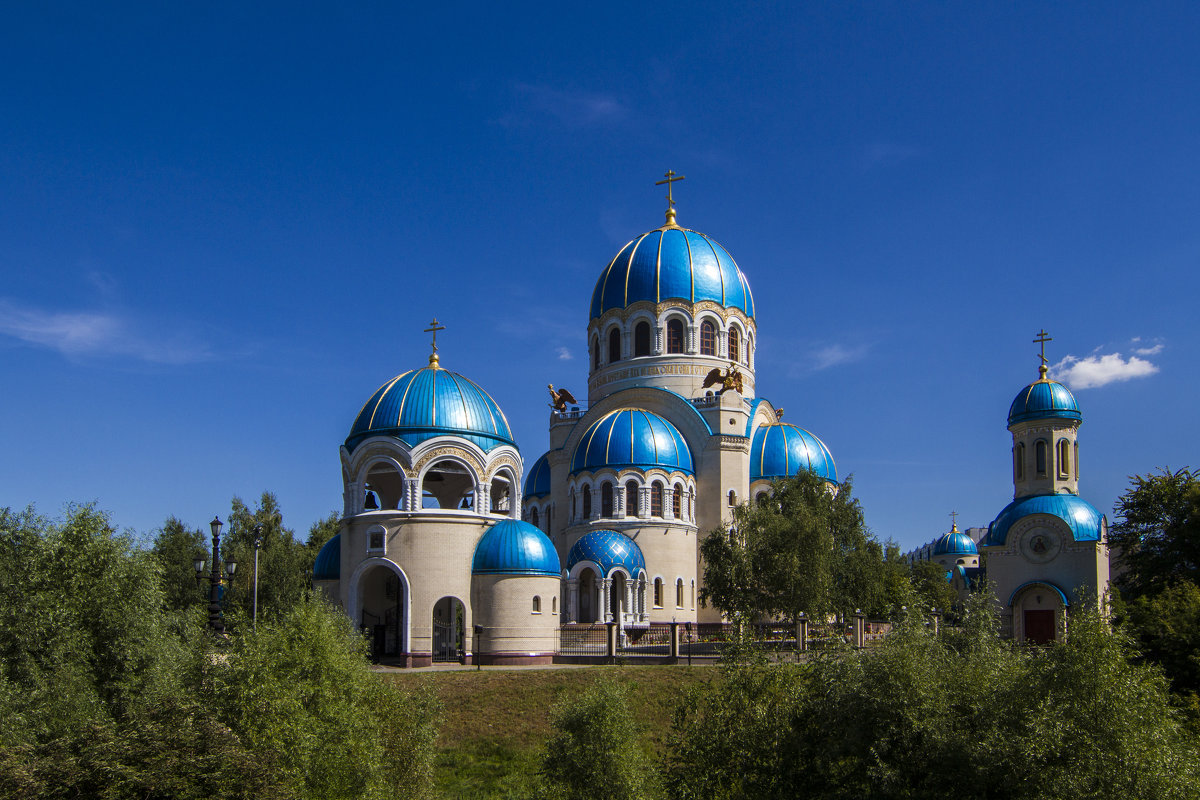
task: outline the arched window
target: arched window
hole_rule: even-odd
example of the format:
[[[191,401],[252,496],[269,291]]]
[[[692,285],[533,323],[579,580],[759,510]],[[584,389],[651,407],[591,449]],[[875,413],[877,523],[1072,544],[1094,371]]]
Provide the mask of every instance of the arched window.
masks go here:
[[[683,323],[679,318],[675,318],[668,321],[667,326],[667,352],[671,354],[684,352],[684,330]]]
[[[695,579],[693,579],[690,583],[691,609],[695,611],[696,605]]]
[[[532,613],[539,614],[541,613],[541,603],[540,596],[534,595],[532,602]]]
[[[728,494],[728,503],[730,507],[737,506],[737,498],[736,491],[731,489]]]
[[[1061,479],[1070,477],[1070,442],[1066,439],[1060,439],[1057,446],[1058,475]]]
[[[1024,443],[1018,443],[1014,449],[1014,475],[1016,480],[1023,480],[1025,476],[1025,447]]]
[[[613,507],[613,501],[614,495],[612,483],[606,481],[601,486],[601,516],[607,518],[614,516]]]
[[[728,356],[731,361],[740,362],[740,336],[738,327],[730,326],[728,333]]]
[[[570,489],[568,495],[568,503],[569,507],[568,516],[568,522],[573,523],[575,519],[577,507],[576,506],[576,498],[574,489]]]
[[[600,367],[600,353],[599,338],[593,337],[591,349],[592,353],[593,369],[597,371]]]
[[[540,527],[539,522],[539,516],[537,508],[531,508],[529,520],[531,524],[535,527]]]
[[[663,601],[664,587],[662,578],[654,578],[653,591],[653,606],[660,609],[663,605]]]
[[[635,327],[634,336],[634,356],[646,356],[650,355],[651,349],[651,325],[647,322],[643,321],[638,323]]]
[[[654,517],[662,517],[663,513],[663,483],[656,481],[652,484],[651,491],[651,505],[650,514]]]
[[[1035,463],[1036,473],[1038,477],[1045,477],[1047,472],[1047,451],[1046,442],[1042,440],[1038,440],[1035,445]]]
[[[712,322],[706,320],[701,324],[700,339],[700,349],[701,355],[715,356],[717,354],[716,347],[716,329]]]
[[[621,334],[619,329],[614,327],[609,334],[609,343],[608,360],[610,364],[620,360],[621,350]]]
[[[590,486],[584,486],[582,492],[582,516],[585,521],[591,518],[592,508],[592,499]]]
[[[551,614],[557,614],[557,596],[552,597],[552,607]]]
[[[625,515],[628,517],[634,517],[638,515],[639,495],[639,487],[636,481],[630,480],[625,485]]]
[[[674,486],[672,497],[672,508],[674,519],[682,519],[682,502],[683,488],[679,483]]]
[[[1079,447],[1078,442],[1075,442],[1073,447],[1074,453],[1074,477],[1077,482],[1079,478],[1079,453],[1078,449]]]
[[[681,577],[676,580],[676,604],[677,608],[683,608],[685,599],[684,592],[684,583]]]

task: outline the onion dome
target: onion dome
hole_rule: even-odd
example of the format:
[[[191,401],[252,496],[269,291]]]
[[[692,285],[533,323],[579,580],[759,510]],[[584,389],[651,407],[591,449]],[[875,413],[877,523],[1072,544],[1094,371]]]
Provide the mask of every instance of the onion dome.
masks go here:
[[[551,476],[547,453],[538,458],[526,473],[523,488],[523,496],[528,499],[548,496],[551,491]]]
[[[571,474],[608,467],[619,470],[624,468],[649,469],[657,466],[670,471],[694,472],[692,455],[681,433],[668,421],[655,413],[641,409],[627,408],[611,412],[590,426],[578,442],[571,463]]]
[[[632,577],[636,577],[640,572],[645,571],[645,559],[639,546],[630,538],[621,533],[610,530],[593,530],[579,539],[569,551],[567,570],[571,569],[580,562],[588,561],[596,564],[604,575],[608,575],[612,569],[619,567],[623,569]]]
[[[313,580],[319,581],[326,580],[340,580],[340,533],[330,538],[320,549],[315,560],[313,570]]]
[[[976,543],[965,533],[958,531],[957,527],[953,526],[951,531],[945,534],[934,544],[933,556],[951,555],[958,556],[973,556],[978,555],[978,549]]]
[[[641,235],[624,246],[604,270],[595,286],[590,309],[590,319],[597,319],[609,310],[625,308],[638,301],[660,302],[669,299],[680,299],[688,302],[713,301],[723,306],[740,308],[750,319],[754,317],[755,307],[749,284],[732,257],[721,245],[704,234],[670,224]]]
[[[560,573],[560,564],[556,549],[547,536],[535,526],[520,520],[506,519],[491,526],[480,540],[475,549],[472,566],[472,574],[525,575],[541,575],[558,577]]]
[[[772,423],[759,426],[754,433],[750,454],[750,482],[795,476],[802,470],[807,470],[833,483],[837,483],[836,465],[830,451],[820,439],[806,430],[787,423]]]
[[[1044,514],[1057,517],[1068,524],[1075,542],[1100,541],[1107,526],[1105,516],[1084,500],[1073,494],[1043,494],[1017,498],[1006,506],[991,524],[983,544],[989,546],[1004,546],[1011,525],[1026,517],[1035,514]]]
[[[1008,426],[1024,421],[1050,419],[1063,419],[1081,421],[1082,417],[1072,392],[1061,383],[1050,380],[1046,377],[1047,368],[1043,364],[1040,368],[1040,378],[1023,389],[1012,402],[1008,416]]]
[[[475,443],[486,452],[504,444],[516,447],[506,418],[491,396],[474,382],[457,373],[438,367],[436,353],[427,367],[403,373],[379,388],[370,398],[359,413],[346,440],[346,447],[352,451],[363,439],[378,435],[393,436],[412,446],[437,436],[448,435],[463,437]]]

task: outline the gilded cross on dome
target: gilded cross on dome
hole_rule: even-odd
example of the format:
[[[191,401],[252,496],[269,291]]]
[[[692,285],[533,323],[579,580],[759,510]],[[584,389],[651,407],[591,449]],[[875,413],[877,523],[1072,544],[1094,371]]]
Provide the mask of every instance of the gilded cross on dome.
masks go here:
[[[438,362],[436,339],[436,335],[438,331],[445,330],[445,326],[439,325],[438,321],[435,317],[431,323],[429,328],[425,328],[423,332],[432,332],[432,353],[430,357],[430,364],[436,366]]]
[[[654,185],[661,185],[666,184],[668,188],[668,194],[666,198],[668,201],[668,208],[666,212],[666,225],[678,227],[675,220],[676,214],[674,207],[676,202],[673,199],[673,182],[686,179],[686,176],[677,175],[673,170],[669,169],[664,175],[665,180],[658,181]]]
[[[958,514],[957,511],[953,511],[948,515],[952,517],[952,532],[957,532],[957,527],[956,522]]]
[[[1039,367],[1040,378],[1045,380],[1048,372],[1047,361],[1045,354],[1045,343],[1053,340],[1044,329],[1041,329],[1033,343],[1039,343],[1041,347],[1040,352],[1040,357],[1041,363]]]

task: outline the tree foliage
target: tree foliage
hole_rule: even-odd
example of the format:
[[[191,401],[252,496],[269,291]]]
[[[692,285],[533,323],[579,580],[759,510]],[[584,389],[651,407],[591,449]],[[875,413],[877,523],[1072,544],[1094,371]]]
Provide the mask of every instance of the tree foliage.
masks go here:
[[[253,611],[255,580],[255,538],[261,537],[258,574],[258,612],[260,620],[286,613],[298,605],[309,590],[312,564],[306,546],[296,539],[293,530],[284,526],[282,512],[274,493],[264,491],[256,507],[252,511],[239,496],[232,499],[227,528],[223,535],[222,550],[224,559],[234,558],[239,564],[227,603],[248,617]]]
[[[1118,499],[1115,509],[1116,519],[1109,532],[1109,541],[1119,555],[1121,569],[1115,580],[1126,600],[1153,593],[1166,586],[1183,580],[1200,586],[1200,474],[1187,468],[1173,472],[1164,468],[1160,473],[1131,477],[1131,487]]]
[[[1155,669],[1130,664],[1128,644],[1095,614],[1076,614],[1068,641],[1045,649],[1017,648],[998,639],[986,597],[970,601],[963,630],[938,636],[910,619],[880,647],[796,665],[738,666],[727,670],[723,682],[694,692],[678,711],[667,750],[666,781],[670,795],[682,798],[1106,798],[1110,797],[1185,798],[1200,796],[1200,764],[1196,740],[1185,732],[1167,701],[1164,682]]]
[[[913,564],[911,568],[911,581],[915,598],[920,605],[932,609],[936,608],[944,612],[949,611],[957,602],[957,593],[947,578],[947,568],[933,561],[923,560]]]
[[[579,697],[570,699],[556,708],[553,719],[555,731],[546,746],[541,773],[545,784],[540,795],[568,800],[594,800],[599,797],[615,800],[637,800],[648,796],[654,785],[653,772],[637,741],[637,729],[630,712],[624,687],[610,680],[599,680]]]
[[[907,570],[893,544],[887,550],[866,530],[860,505],[852,495],[851,481],[844,482],[835,493],[826,481],[806,471],[796,477],[775,482],[771,494],[761,501],[735,507],[731,527],[711,531],[700,544],[705,578],[700,598],[734,619],[779,618],[793,622],[801,612],[820,619],[832,612],[847,614],[859,608],[870,615],[883,615],[904,602],[908,591]]]
[[[157,532],[151,550],[159,565],[164,596],[165,608],[180,611],[202,605],[206,598],[196,580],[194,561],[198,558],[208,561],[211,557],[202,532],[195,528],[189,528],[178,518],[171,516]]]

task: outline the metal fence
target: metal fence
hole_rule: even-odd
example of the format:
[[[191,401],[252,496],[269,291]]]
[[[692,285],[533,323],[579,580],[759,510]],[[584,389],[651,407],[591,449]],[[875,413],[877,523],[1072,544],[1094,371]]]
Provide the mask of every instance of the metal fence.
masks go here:
[[[607,641],[608,633],[607,626],[603,625],[583,624],[570,624],[558,627],[556,639],[556,651],[558,655],[569,656],[587,656],[606,657],[608,650]]]
[[[658,658],[671,656],[671,623],[649,623],[648,627],[628,628],[618,637],[617,646],[617,653],[624,657],[654,657]]]

